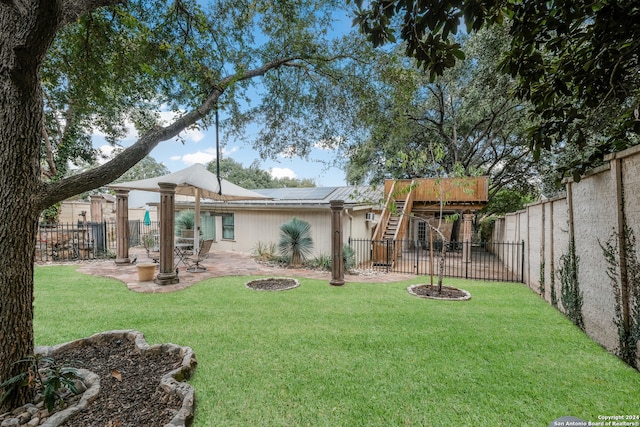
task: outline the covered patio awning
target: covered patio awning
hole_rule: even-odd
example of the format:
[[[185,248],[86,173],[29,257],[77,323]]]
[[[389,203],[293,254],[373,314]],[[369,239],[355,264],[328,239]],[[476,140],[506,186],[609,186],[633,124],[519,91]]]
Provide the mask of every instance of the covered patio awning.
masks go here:
[[[226,180],[218,177],[214,174],[210,172],[201,164],[195,164],[182,170],[159,177],[108,185],[109,188],[115,189],[149,191],[152,192],[160,192],[159,183],[171,183],[176,184],[176,194],[192,196],[222,201],[264,199],[269,198],[251,190],[245,189]]]
[[[191,196],[195,197],[195,220],[194,249],[199,248],[200,212],[200,199],[203,198],[221,201],[270,199],[258,193],[241,187],[221,178],[210,172],[201,164],[195,164],[182,170],[159,177],[107,185],[111,189],[124,191],[135,190],[161,193],[166,190],[162,189],[160,184],[168,184],[175,185],[175,194]],[[161,215],[161,240],[170,239],[173,243],[174,223],[173,206],[171,206],[169,215]],[[160,260],[168,259],[168,255],[162,254],[163,248],[174,246],[161,244]],[[161,274],[170,267],[163,266],[161,261]],[[162,234],[162,230],[166,230],[164,237]]]

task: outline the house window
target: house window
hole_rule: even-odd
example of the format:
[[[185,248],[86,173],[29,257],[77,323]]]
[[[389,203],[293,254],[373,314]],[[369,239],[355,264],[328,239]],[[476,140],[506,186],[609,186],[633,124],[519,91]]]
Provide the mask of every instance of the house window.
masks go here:
[[[222,238],[226,240],[234,240],[234,214],[222,214]]]
[[[426,223],[424,222],[418,222],[418,231],[417,229],[418,238],[417,240],[421,242],[425,242],[427,239],[426,227]]]

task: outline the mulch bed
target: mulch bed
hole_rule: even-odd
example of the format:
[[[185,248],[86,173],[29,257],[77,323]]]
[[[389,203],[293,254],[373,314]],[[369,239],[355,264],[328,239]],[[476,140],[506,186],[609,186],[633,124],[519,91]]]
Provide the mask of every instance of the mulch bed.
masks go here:
[[[100,392],[96,400],[81,412],[63,424],[69,427],[98,427],[151,427],[161,426],[171,421],[182,405],[182,401],[176,395],[168,396],[158,389],[162,376],[179,367],[182,361],[178,356],[169,354],[148,354],[144,356],[136,352],[134,342],[124,339],[115,339],[99,344],[88,344],[81,347],[62,351],[55,356],[56,362],[63,366],[88,369],[100,376]]]
[[[268,291],[273,291],[286,290],[294,288],[299,286],[299,282],[295,279],[287,278],[268,278],[264,279],[257,279],[246,283],[246,286],[251,289],[257,290]]]
[[[456,300],[461,300],[469,296],[468,292],[460,289],[446,286],[442,286],[440,293],[437,285],[421,284],[423,285],[414,285],[409,288],[409,292],[420,297]]]

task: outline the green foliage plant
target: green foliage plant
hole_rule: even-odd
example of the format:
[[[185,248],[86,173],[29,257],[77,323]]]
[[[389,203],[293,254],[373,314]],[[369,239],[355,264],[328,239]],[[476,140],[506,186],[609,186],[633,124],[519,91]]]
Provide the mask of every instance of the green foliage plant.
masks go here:
[[[290,264],[294,266],[300,266],[305,259],[312,253],[313,247],[313,241],[311,237],[311,225],[305,221],[294,217],[288,222],[281,225],[280,230],[280,240],[278,246],[281,254],[290,260]]]
[[[325,270],[332,270],[332,257],[325,254],[321,254],[308,262],[308,265],[313,268],[317,268]],[[343,266],[345,271],[349,271],[355,267],[355,253],[354,249],[350,246],[345,244],[342,251],[343,255]]]
[[[278,258],[276,251],[276,244],[272,242],[266,242],[258,241],[255,246],[253,250],[254,255],[258,260],[265,261],[270,261]]]
[[[195,227],[195,212],[192,210],[186,210],[181,212],[175,221],[176,229],[178,232],[182,229],[191,230]]]
[[[343,245],[343,263],[344,269],[345,271],[349,271],[355,267],[356,261],[355,255],[355,251],[351,246],[347,245]]]
[[[584,324],[582,314],[582,305],[583,301],[582,294],[579,287],[578,278],[579,258],[576,253],[575,242],[571,239],[568,250],[566,254],[561,255],[560,260],[561,264],[558,273],[561,283],[561,301],[567,316],[575,325],[584,331]]]
[[[53,205],[43,210],[41,215],[42,219],[45,224],[54,224],[58,222],[59,217],[61,209],[61,202],[58,202]]]
[[[1,399],[3,404],[19,387],[28,387],[34,391],[42,394],[44,403],[48,411],[51,413],[56,405],[63,407],[65,403],[65,389],[77,395],[78,391],[74,383],[79,377],[76,368],[59,366],[53,358],[39,355],[34,355],[21,360],[15,363],[27,364],[26,370],[0,384],[0,389],[6,390]]]
[[[332,264],[332,257],[326,254],[322,254],[316,257],[315,257],[308,262],[308,264],[311,268],[315,268],[325,270],[331,270]]]
[[[621,359],[638,370],[638,358],[637,349],[640,338],[640,259],[638,254],[635,234],[631,228],[626,226],[624,232],[624,244],[625,260],[621,259],[618,244],[620,237],[615,231],[604,244],[599,243],[608,266],[607,272],[615,297],[615,313],[614,322],[617,328],[619,344],[618,353]],[[627,287],[627,294],[630,298],[630,310],[623,307],[624,302],[622,286]],[[621,262],[625,262],[626,278],[621,273]],[[625,317],[625,310],[630,314]]]

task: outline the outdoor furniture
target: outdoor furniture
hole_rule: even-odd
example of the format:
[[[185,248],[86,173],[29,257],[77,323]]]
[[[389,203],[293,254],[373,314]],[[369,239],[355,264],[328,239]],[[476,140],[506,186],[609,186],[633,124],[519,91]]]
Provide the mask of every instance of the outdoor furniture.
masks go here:
[[[189,266],[187,259],[193,249],[193,242],[179,242],[174,245],[175,258],[177,256],[177,260],[175,264],[175,270],[179,267],[180,263],[184,264],[184,266],[188,268]]]
[[[197,254],[195,257],[187,257],[186,259],[188,263],[192,263],[194,264],[187,267],[187,271],[192,272],[203,272],[207,270],[205,267],[200,266],[200,263],[204,261],[208,256],[214,239],[209,239],[202,241],[202,244],[201,244]]]

